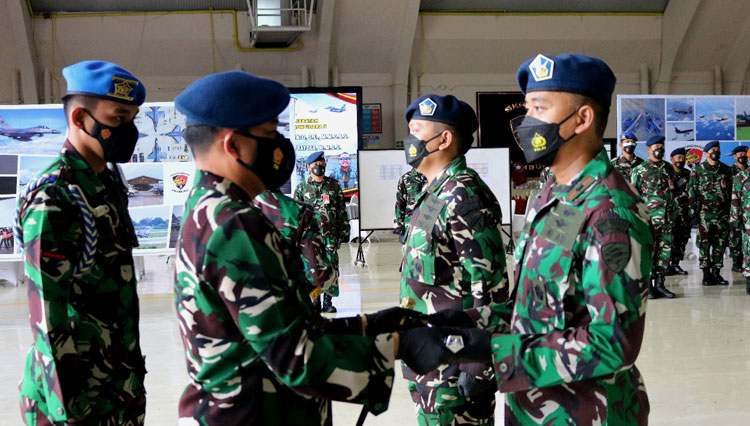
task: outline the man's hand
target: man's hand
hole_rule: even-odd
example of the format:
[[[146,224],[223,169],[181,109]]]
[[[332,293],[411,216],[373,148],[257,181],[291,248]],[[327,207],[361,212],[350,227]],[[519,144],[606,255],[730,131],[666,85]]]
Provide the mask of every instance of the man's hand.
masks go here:
[[[430,328],[415,328],[408,330],[402,331],[398,333],[399,337],[398,349],[396,358],[403,360],[410,369],[420,375],[426,374],[434,370],[439,366],[454,361],[453,353],[448,350],[443,341],[445,334],[442,329]]]
[[[366,314],[365,327],[365,334],[372,336],[379,334],[399,331],[413,328],[426,326],[427,322],[424,315],[416,311],[399,307],[393,307],[371,314]]]
[[[447,309],[427,316],[427,319],[431,325],[441,327],[454,327],[471,328],[475,327],[475,324],[471,317],[465,312],[459,309]]]

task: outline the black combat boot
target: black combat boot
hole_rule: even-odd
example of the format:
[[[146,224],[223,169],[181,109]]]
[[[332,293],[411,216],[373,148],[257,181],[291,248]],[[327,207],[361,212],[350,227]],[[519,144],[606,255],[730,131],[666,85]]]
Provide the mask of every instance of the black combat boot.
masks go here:
[[[742,258],[734,258],[733,261],[732,268],[732,272],[740,272],[740,274],[743,270],[742,265]]]
[[[314,311],[316,314],[320,314],[321,313],[321,309],[322,295],[319,295],[318,297],[312,300]]]
[[[323,300],[322,305],[322,312],[327,313],[336,313],[337,309],[332,305],[332,296],[329,295],[324,293],[322,296]]]
[[[746,277],[746,294],[750,295],[750,277]]]
[[[674,271],[672,275],[688,275],[688,272],[682,269],[679,264],[679,261],[673,261],[671,265],[670,266],[670,271]]]
[[[654,279],[652,278],[650,283],[648,295],[648,299],[658,299],[660,296],[660,294],[656,292],[654,285]]]
[[[716,282],[720,285],[728,285],[729,283],[728,281],[723,278],[720,274],[720,269],[716,267],[712,268],[714,278]]]
[[[714,286],[718,284],[716,281],[711,268],[702,268],[703,274],[702,286]]]
[[[658,294],[658,297],[661,297],[671,299],[676,297],[676,295],[667,289],[664,285],[665,277],[660,275],[654,275],[654,283],[653,288],[654,292]]]

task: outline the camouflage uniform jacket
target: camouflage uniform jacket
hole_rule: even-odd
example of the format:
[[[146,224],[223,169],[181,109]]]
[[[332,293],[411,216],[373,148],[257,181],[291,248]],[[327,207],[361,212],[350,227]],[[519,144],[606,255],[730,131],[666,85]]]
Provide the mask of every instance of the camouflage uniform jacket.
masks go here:
[[[420,194],[427,181],[425,177],[415,169],[413,169],[401,176],[398,182],[397,187],[395,210],[395,227],[394,232],[398,234],[404,234],[408,231],[407,229],[417,196]]]
[[[201,170],[188,197],[177,252],[176,279],[174,296],[190,381],[179,402],[180,421],[204,425],[331,424],[328,398],[367,405],[371,412],[380,413],[387,408],[393,378],[394,342],[391,333],[375,337],[355,336],[331,336],[322,334],[323,318],[315,314],[306,287],[302,263],[288,242],[262,213],[243,190],[228,180]]]
[[[676,217],[679,217],[682,224],[688,224],[690,221],[690,208],[689,201],[688,184],[690,176],[690,170],[684,167],[675,173],[674,168],[672,168],[674,185],[675,188],[674,193],[674,199],[677,210]]]
[[[691,173],[688,186],[689,196],[689,202],[691,210],[691,217],[697,217],[699,213],[710,212],[716,214],[728,216],[731,200],[731,188],[732,176],[730,167],[720,162],[712,166],[705,161],[695,166]]]
[[[315,182],[312,177],[308,177],[306,180],[298,185],[295,191],[295,200],[311,205],[316,212],[320,214],[321,218],[321,228],[328,245],[328,249],[332,251],[336,250],[342,240],[348,240],[350,231],[348,216],[342,190],[338,181],[330,177],[325,177],[322,182]]]
[[[677,207],[674,197],[675,189],[672,164],[664,161],[655,162],[648,160],[635,167],[632,171],[630,181],[643,199],[648,209],[650,218],[653,223],[662,225],[674,219],[676,213]]]
[[[417,199],[411,219],[407,241],[403,249],[401,288],[402,305],[423,313],[430,313],[451,308],[464,309],[507,301],[508,283],[501,229],[502,220],[500,207],[494,195],[473,169],[467,168],[465,157],[461,156],[452,161],[422,192]],[[444,386],[455,386],[460,370],[470,372],[457,364],[453,364],[419,377],[404,365],[404,378],[433,387]],[[471,374],[479,373],[472,368]]]
[[[731,174],[733,177],[735,176],[744,170],[745,169],[741,169],[736,162],[730,166],[731,170]]]
[[[119,176],[107,169],[99,174],[95,173],[67,140],[58,158],[42,173],[57,176],[56,181],[42,185],[32,194],[29,202],[19,206],[25,246],[25,272],[28,278],[28,300],[33,341],[26,360],[25,370],[20,389],[22,397],[36,402],[41,412],[46,413],[50,420],[59,422],[88,415],[93,419],[126,407],[130,402],[144,395],[145,364],[139,345],[139,309],[132,251],[137,242],[133,226],[127,210],[127,195]],[[95,221],[98,238],[93,266],[78,277],[72,271],[79,262],[84,242],[84,222],[81,210],[72,197],[67,185],[74,185],[80,188],[88,203],[98,216]]]
[[[294,200],[278,191],[268,191],[257,196],[253,202],[273,224],[296,251],[300,253],[305,267],[305,272],[308,279],[315,287],[325,290],[338,281],[338,271],[333,267],[331,257],[327,250],[326,244],[320,231],[319,225],[320,217],[308,206]]]
[[[625,177],[626,181],[631,181],[631,175],[634,169],[645,161],[639,157],[635,156],[632,161],[627,160],[622,154],[616,158],[610,161],[611,165]]]
[[[750,168],[747,168],[733,177],[733,188],[731,201],[730,218],[731,223],[739,223],[741,227],[746,230],[750,230]]]
[[[494,369],[499,391],[507,393],[506,424],[646,425],[649,411],[648,399],[642,377],[634,364],[640,350],[645,326],[646,301],[650,280],[653,241],[645,206],[620,173],[615,173],[604,149],[566,185],[557,185],[554,178],[544,187],[528,215],[514,255],[516,267],[510,300],[514,303],[470,310],[478,326],[496,333],[492,339]]]

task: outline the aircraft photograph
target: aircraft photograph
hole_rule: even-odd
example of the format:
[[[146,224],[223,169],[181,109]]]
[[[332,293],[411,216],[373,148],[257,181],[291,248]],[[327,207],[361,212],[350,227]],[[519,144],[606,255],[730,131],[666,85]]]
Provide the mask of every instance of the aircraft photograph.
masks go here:
[[[346,105],[344,102],[341,107],[337,108],[332,106],[325,107],[331,112],[336,113],[341,113],[345,111],[346,109]]]
[[[694,141],[694,130],[692,123],[667,123],[667,130],[666,139],[670,141]]]
[[[750,140],[750,114],[746,111],[750,111],[750,97],[739,97],[735,99],[735,109],[736,113],[735,117],[736,129],[736,139],[744,141]]]
[[[41,124],[33,127],[20,128],[16,128],[10,125],[0,116],[0,136],[2,136],[16,140],[25,142],[30,141],[35,137],[41,137],[45,135],[49,135],[62,134],[59,130],[48,128],[50,127]]]
[[[666,103],[664,98],[627,98],[622,100],[620,108],[623,112],[621,116],[620,133],[627,132],[631,132],[635,134],[638,140],[645,140],[654,135],[665,135],[665,119]]]
[[[735,122],[729,118],[734,117],[734,100],[730,98],[708,97],[697,97],[695,103],[695,111],[698,116],[695,128],[695,141],[728,140],[735,140]]]
[[[163,204],[164,200],[163,194],[164,188],[162,164],[146,163],[127,163],[121,165],[122,170],[128,187],[128,204],[133,207]]]
[[[166,248],[168,243],[167,239],[169,231],[169,223],[171,206],[160,205],[158,206],[128,208],[138,239],[140,249],[145,249]]]
[[[694,98],[671,98],[667,100],[667,121],[694,121]]]

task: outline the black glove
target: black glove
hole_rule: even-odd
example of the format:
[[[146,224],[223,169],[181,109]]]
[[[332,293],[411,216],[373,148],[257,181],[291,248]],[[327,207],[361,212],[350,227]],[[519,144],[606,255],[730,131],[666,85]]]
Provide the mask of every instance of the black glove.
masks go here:
[[[445,333],[443,329],[429,328],[416,328],[399,332],[399,338],[398,349],[396,358],[403,360],[409,368],[418,374],[423,375],[434,370],[440,365],[447,364],[455,360],[453,353],[446,348],[444,341]]]
[[[372,336],[379,334],[399,331],[419,327],[424,327],[428,324],[424,315],[416,311],[399,307],[393,307],[371,314],[366,314],[366,334]]]
[[[471,328],[475,327],[475,324],[471,317],[464,311],[459,309],[447,309],[427,316],[427,320],[434,326],[443,327],[458,327]]]
[[[457,386],[460,394],[465,397],[474,397],[490,389],[494,384],[492,374],[488,374],[488,377],[480,379],[473,375],[463,371],[459,375]],[[491,366],[487,368],[491,370]]]
[[[343,335],[362,335],[362,325],[361,316],[358,315],[353,317],[336,318],[332,319],[326,319],[323,329],[324,334]]]
[[[400,234],[399,235],[398,239],[400,243],[400,244],[404,245],[406,242],[406,238],[407,236],[405,232],[404,232]]]
[[[455,352],[455,357],[463,362],[483,362],[487,363],[492,361],[492,356],[491,343],[492,333],[476,328],[444,328],[444,332],[447,337],[446,340],[450,340],[450,336],[461,336],[463,348]]]

